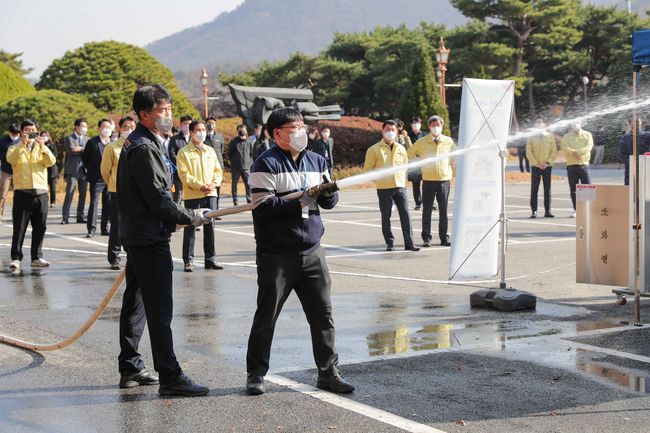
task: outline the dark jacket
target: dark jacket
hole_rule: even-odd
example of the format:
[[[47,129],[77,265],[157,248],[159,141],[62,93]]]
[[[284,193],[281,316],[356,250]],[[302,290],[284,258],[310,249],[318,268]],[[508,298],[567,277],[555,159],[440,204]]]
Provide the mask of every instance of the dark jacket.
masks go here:
[[[252,143],[248,138],[244,139],[236,137],[228,144],[228,154],[230,166],[231,169],[250,170],[251,166],[253,162],[251,158]]]
[[[254,164],[255,160],[266,151],[271,148],[271,139],[267,140],[264,140],[257,138],[254,141],[251,152],[251,156],[252,164]]]
[[[101,175],[101,164],[103,152],[106,145],[102,142],[100,136],[92,137],[87,143],[82,154],[82,159],[83,163],[86,168],[86,176],[88,181],[92,183],[103,182],[103,179]]]
[[[11,137],[7,134],[0,138],[0,167],[1,171],[12,175],[13,171],[11,165],[7,162],[6,157],[7,152],[10,146],[17,143],[17,141],[12,141]]]
[[[308,210],[308,217],[304,218],[300,202],[296,199],[288,200],[282,197],[290,193],[303,190],[322,183],[324,175],[330,177],[325,159],[310,151],[303,151],[295,163],[289,153],[282,150],[277,146],[273,146],[255,161],[249,181],[252,191],[254,200],[262,197],[267,198],[253,210],[254,231],[258,250],[277,254],[293,256],[308,255],[314,252],[320,245],[320,240],[324,232],[324,228],[321,218],[319,208],[332,209],[338,201],[338,193],[319,196],[316,208]],[[300,173],[300,177],[293,174]]]
[[[333,139],[329,137],[327,141],[326,141],[321,138],[320,139],[311,141],[311,147],[308,146],[308,149],[324,157],[328,164],[328,167],[331,169],[333,165],[332,153],[333,147]]]
[[[629,186],[629,176],[630,170],[629,163],[630,157],[633,153],[633,140],[632,133],[626,133],[619,140],[619,163],[623,163],[625,168],[624,177],[624,184]],[[638,155],[642,155],[645,153],[650,151],[650,131],[645,131],[639,130],[637,138],[637,151]]]
[[[208,134],[204,143],[212,147],[215,151],[220,165],[223,171],[224,167],[223,154],[224,154],[225,142],[224,137],[216,131],[211,134]]]
[[[117,190],[119,235],[125,246],[142,246],[168,240],[178,224],[187,225],[191,223],[193,214],[187,209],[175,203],[171,197],[172,173],[171,164],[154,134],[139,123],[136,128],[126,141],[118,163]]]
[[[58,144],[51,141],[49,141],[46,144],[47,147],[52,153],[57,160],[55,164],[47,168],[48,174],[48,179],[54,179],[58,177],[59,173],[58,149]]]
[[[83,164],[82,157],[83,151],[79,153],[73,153],[70,149],[74,146],[80,146],[84,148],[88,140],[85,136],[81,141],[74,133],[64,139],[64,149],[66,153],[66,157],[64,167],[64,174],[78,178],[85,177],[85,168]]]
[[[185,139],[185,137],[182,132],[178,134],[171,137],[169,142],[168,149],[168,156],[174,167],[176,166],[177,156],[178,152],[189,143]],[[178,175],[176,170],[174,175],[177,180],[179,180]]]

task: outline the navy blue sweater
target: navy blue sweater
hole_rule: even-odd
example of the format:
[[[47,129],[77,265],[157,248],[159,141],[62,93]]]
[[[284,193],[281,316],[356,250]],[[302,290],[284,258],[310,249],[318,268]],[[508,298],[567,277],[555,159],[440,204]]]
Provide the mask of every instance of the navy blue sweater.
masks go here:
[[[298,199],[289,200],[283,197],[294,192],[304,190],[323,182],[323,176],[329,177],[327,162],[323,157],[310,151],[302,151],[297,161],[293,161],[290,154],[275,146],[260,155],[254,164],[249,180],[252,191],[253,202],[264,201],[253,210],[254,228],[258,251],[262,251],[291,256],[308,255],[314,252],[319,246],[324,229],[318,208],[332,209],[338,201],[338,192],[329,196],[321,195],[318,199],[317,205],[303,210]]]

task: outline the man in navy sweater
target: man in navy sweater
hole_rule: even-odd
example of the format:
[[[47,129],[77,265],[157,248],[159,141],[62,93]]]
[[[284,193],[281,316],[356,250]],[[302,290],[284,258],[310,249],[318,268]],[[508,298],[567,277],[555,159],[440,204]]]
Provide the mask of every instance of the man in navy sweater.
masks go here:
[[[254,204],[253,217],[257,254],[258,294],[256,311],[248,343],[246,392],[252,396],[265,393],[264,377],[269,368],[269,360],[274,327],[282,307],[292,290],[296,291],[310,326],[314,356],[318,371],[317,387],[339,393],[351,393],[355,388],[342,378],[338,369],[338,355],[335,348],[335,331],[332,318],[331,281],[320,240],[324,230],[318,207],[331,210],[338,201],[338,193],[327,193],[313,197],[306,192],[309,188],[319,185],[324,176],[329,179],[328,165],[324,158],[306,149],[307,137],[304,120],[299,112],[291,108],[281,108],[272,112],[267,121],[267,129],[277,145],[267,151],[256,160],[249,180]],[[289,200],[284,196],[299,191],[305,191],[299,200]]]

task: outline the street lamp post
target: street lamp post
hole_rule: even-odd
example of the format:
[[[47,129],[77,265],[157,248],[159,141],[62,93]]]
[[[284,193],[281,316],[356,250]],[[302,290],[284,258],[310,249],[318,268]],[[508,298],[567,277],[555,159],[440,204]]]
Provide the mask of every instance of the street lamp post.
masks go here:
[[[439,45],[439,49],[435,51],[436,60],[439,65],[439,74],[440,94],[442,102],[446,107],[446,97],[445,78],[445,74],[447,70],[446,66],[448,62],[449,56],[451,50],[445,47],[443,37],[440,37]]]
[[[582,79],[584,94],[584,111],[586,115],[588,109],[587,106],[587,86],[589,83],[589,79],[587,76],[583,76]]]
[[[203,68],[202,71],[200,79],[203,87],[204,99],[204,118],[208,118],[208,79],[209,77],[207,72],[205,68]]]

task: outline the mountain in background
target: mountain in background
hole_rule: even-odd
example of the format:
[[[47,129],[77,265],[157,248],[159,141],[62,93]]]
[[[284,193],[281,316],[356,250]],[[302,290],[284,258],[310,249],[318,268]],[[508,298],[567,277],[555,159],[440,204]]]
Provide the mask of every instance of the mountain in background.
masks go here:
[[[378,26],[386,25],[415,27],[422,21],[438,23],[453,27],[467,20],[446,0],[329,0],[247,0],[234,10],[221,14],[209,22],[174,34],[152,43],[144,48],[174,72],[196,70],[203,66],[223,72],[245,70],[265,60],[270,61],[284,60],[292,53],[299,51],[309,54],[316,54],[326,48],[333,38],[335,32],[354,32],[371,30]]]

